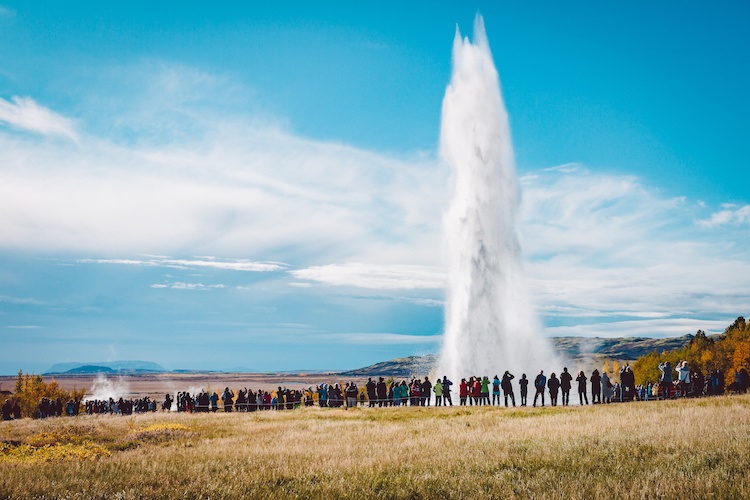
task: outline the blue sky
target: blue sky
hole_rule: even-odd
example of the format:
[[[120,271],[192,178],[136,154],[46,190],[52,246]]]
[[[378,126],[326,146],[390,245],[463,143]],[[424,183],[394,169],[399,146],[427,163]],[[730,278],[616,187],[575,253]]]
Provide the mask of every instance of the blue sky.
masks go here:
[[[476,12],[482,13],[508,108],[523,196],[520,232],[534,299],[547,335],[660,336],[723,330],[750,302],[748,237],[750,232],[748,153],[750,14],[744,2],[514,3],[509,2],[328,4],[287,3],[285,7],[191,3],[0,2],[0,373],[44,370],[55,362],[145,359],[173,368],[275,370],[353,368],[397,356],[434,352],[439,348],[445,275],[441,219],[449,194],[449,170],[437,156],[441,100],[450,77],[451,47],[456,26],[469,36]]]

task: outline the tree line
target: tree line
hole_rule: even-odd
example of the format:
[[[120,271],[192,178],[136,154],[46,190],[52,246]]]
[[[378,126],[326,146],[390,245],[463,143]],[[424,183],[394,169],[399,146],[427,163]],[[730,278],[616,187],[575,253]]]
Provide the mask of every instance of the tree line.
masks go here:
[[[53,401],[60,400],[63,405],[72,400],[82,400],[85,394],[85,389],[78,390],[74,389],[70,391],[61,388],[54,378],[49,382],[44,382],[42,375],[25,374],[20,369],[17,376],[13,396],[10,398],[18,402],[23,416],[30,416],[34,418],[40,418],[39,404],[43,397]]]
[[[668,361],[675,367],[681,361],[686,361],[692,370],[699,370],[704,375],[715,370],[719,370],[725,374],[730,375],[742,368],[750,368],[750,326],[746,321],[744,317],[740,316],[718,336],[709,336],[700,329],[696,334],[683,348],[659,353],[655,351],[640,357],[633,364],[637,384],[655,383],[659,381],[661,374],[658,366]]]

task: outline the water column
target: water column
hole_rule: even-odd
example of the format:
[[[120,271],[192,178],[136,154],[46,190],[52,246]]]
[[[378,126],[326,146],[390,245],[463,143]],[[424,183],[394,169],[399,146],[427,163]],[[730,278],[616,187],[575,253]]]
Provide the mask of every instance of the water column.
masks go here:
[[[452,75],[443,100],[440,142],[440,155],[453,169],[453,197],[444,218],[449,264],[449,279],[446,297],[444,342],[436,376],[446,374],[455,382],[473,375],[495,375],[510,370],[518,379],[523,372],[532,380],[540,369],[552,369],[553,355],[533,310],[522,265],[522,255],[516,230],[520,191],[515,166],[507,112],[501,94],[498,74],[493,62],[482,17],[476,16],[473,43],[457,31],[453,46]]]

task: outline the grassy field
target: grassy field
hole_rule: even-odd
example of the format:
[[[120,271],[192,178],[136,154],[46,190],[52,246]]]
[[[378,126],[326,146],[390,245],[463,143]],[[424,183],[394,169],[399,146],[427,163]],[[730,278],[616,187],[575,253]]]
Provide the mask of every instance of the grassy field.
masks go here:
[[[707,399],[572,407],[511,409],[484,407],[357,409],[353,410],[312,408],[292,411],[239,414],[151,414],[132,417],[98,416],[0,423],[0,497],[131,498],[153,497],[176,498],[340,498],[481,498],[490,497],[601,498],[634,497],[707,498],[750,498],[750,395]]]

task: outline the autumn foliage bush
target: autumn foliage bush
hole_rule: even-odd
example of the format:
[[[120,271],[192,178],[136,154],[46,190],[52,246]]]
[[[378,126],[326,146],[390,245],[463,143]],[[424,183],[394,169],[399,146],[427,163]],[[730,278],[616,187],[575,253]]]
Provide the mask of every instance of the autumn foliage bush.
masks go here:
[[[25,374],[19,370],[16,381],[14,393],[12,399],[18,401],[21,411],[22,417],[28,417],[39,418],[40,414],[38,407],[40,400],[44,397],[53,400],[61,399],[63,406],[67,401],[76,399],[81,400],[85,393],[84,389],[79,390],[75,389],[68,391],[61,388],[53,378],[50,382],[44,382],[42,375]]]
[[[668,361],[675,367],[679,361],[686,360],[691,370],[699,370],[704,374],[714,370],[720,370],[726,374],[731,374],[736,370],[743,368],[750,368],[750,327],[744,317],[738,317],[734,323],[726,328],[723,334],[716,336],[707,336],[704,331],[699,330],[686,346],[680,349],[660,353],[653,352],[636,360],[633,366],[637,384],[654,383],[658,381],[660,376],[659,364]]]

